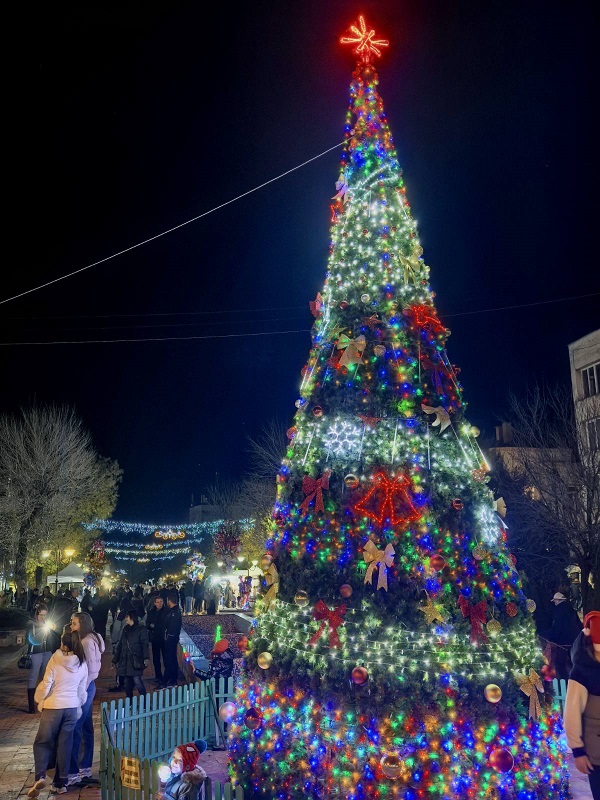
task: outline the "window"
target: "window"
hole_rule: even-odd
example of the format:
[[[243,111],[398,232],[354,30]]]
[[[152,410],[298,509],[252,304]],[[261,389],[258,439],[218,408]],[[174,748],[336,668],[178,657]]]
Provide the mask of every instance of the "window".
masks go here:
[[[581,370],[583,386],[583,394],[584,398],[590,397],[600,393],[600,363],[596,363],[596,364]]]
[[[600,450],[600,417],[598,417],[587,421],[588,441],[591,452]]]

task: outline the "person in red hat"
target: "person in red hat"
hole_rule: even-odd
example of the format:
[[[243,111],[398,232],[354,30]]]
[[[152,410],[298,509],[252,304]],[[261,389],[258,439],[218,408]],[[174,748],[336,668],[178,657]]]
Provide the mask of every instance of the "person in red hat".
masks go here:
[[[571,653],[573,664],[568,683],[564,717],[564,724],[569,746],[572,750],[577,769],[588,776],[594,800],[600,800],[600,611],[591,611],[584,619],[584,628],[574,644]]]
[[[226,680],[233,675],[234,659],[233,653],[226,639],[222,639],[216,642],[211,652],[211,659],[208,671],[204,671],[197,669],[193,673],[202,680],[223,678]]]
[[[201,787],[207,776],[205,771],[198,765],[198,759],[207,746],[205,740],[197,740],[174,748],[168,765],[164,765],[159,768],[159,777],[164,786],[156,795],[156,800],[199,800]]]

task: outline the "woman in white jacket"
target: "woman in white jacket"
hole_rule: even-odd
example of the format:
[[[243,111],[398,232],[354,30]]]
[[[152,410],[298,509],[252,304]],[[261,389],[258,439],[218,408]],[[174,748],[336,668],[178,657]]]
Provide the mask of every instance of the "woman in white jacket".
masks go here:
[[[101,656],[105,649],[104,641],[99,634],[95,632],[91,616],[85,612],[77,612],[71,616],[71,631],[79,634],[84,651],[88,672],[87,699],[82,708],[82,714],[75,726],[67,785],[73,786],[95,783],[99,782],[92,779],[91,768],[93,760],[94,736],[92,713],[93,702],[96,690],[95,681],[101,670]],[[83,754],[80,761],[80,749],[83,738]]]
[[[54,781],[49,791],[59,794],[66,793],[67,778],[72,748],[73,733],[77,720],[81,715],[81,707],[85,702],[87,694],[88,673],[83,646],[78,633],[63,633],[61,640],[61,647],[50,657],[44,677],[35,691],[35,699],[42,714],[38,731],[33,746],[35,766],[35,783],[28,792],[29,797],[35,798],[46,785],[46,772],[56,752],[56,763]]]

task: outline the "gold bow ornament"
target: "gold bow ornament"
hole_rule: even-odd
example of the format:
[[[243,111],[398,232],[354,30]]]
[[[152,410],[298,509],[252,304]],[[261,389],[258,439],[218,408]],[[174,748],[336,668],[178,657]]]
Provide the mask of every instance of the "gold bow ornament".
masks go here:
[[[544,694],[544,689],[539,675],[532,669],[530,669],[529,676],[517,674],[515,677],[521,691],[530,698],[529,708],[529,712],[528,716],[536,721],[541,713],[541,707],[538,692]]]
[[[385,550],[379,550],[370,539],[365,545],[363,549],[363,558],[368,567],[364,579],[364,583],[372,584],[374,570],[378,567],[378,578],[377,589],[383,588],[388,591],[387,573],[387,569],[392,567],[395,552],[391,543],[387,544]]]
[[[263,598],[262,611],[264,612],[268,611],[270,607],[277,595],[279,587],[279,576],[278,571],[274,563],[271,563],[267,570],[264,573],[265,582],[268,588],[269,587]]]
[[[359,364],[363,363],[362,356],[366,346],[366,339],[364,335],[360,335],[354,339],[349,338],[346,334],[342,334],[339,338],[337,344],[337,349],[344,350],[339,362],[339,366],[343,366],[347,367],[352,364]]]

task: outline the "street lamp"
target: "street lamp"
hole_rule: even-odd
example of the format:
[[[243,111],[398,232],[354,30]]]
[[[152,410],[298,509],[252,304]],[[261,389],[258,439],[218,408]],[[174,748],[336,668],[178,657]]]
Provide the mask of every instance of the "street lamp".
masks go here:
[[[60,547],[56,546],[56,563],[55,586],[55,596],[58,592],[58,576],[60,567],[61,559],[61,551]],[[66,548],[63,552],[66,558],[70,559],[74,556],[76,551],[71,548]],[[46,550],[42,552],[42,557],[45,559],[49,558],[54,551],[52,550]]]

